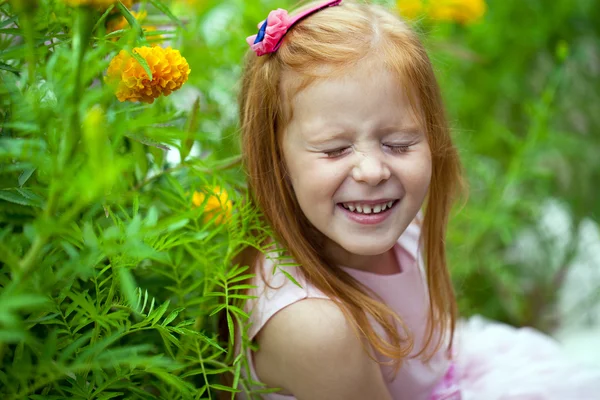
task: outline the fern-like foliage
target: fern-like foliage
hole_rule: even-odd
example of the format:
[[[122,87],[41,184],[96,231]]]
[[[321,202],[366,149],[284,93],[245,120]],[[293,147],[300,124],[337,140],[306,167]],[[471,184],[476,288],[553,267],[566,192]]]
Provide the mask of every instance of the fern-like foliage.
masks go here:
[[[107,21],[127,13],[122,5],[103,10],[87,7],[71,7],[60,0],[0,2],[0,76],[1,82],[0,123],[0,399],[216,399],[219,394],[243,392],[251,399],[259,382],[251,382],[245,353],[249,345],[243,301],[252,276],[248,266],[233,265],[234,256],[245,246],[259,247],[269,233],[245,194],[244,181],[235,147],[225,153],[203,134],[202,125],[220,118],[220,110],[202,113],[200,94],[191,109],[183,110],[165,97],[150,105],[117,102],[112,88],[101,83],[109,59],[122,49],[151,44],[137,27],[107,33]],[[174,29],[160,32],[175,37],[181,33],[181,24],[164,3],[156,0],[142,3],[157,17],[167,17]],[[228,341],[218,336],[218,319],[224,315],[230,326]],[[228,195],[215,207],[214,187],[222,187]],[[230,372],[236,379],[231,388],[222,384],[220,376]],[[176,162],[167,160],[166,149],[177,151],[183,160]],[[240,327],[239,353],[234,350],[234,324]],[[196,203],[196,192],[209,194],[202,203]],[[194,145],[201,149],[190,156]]]

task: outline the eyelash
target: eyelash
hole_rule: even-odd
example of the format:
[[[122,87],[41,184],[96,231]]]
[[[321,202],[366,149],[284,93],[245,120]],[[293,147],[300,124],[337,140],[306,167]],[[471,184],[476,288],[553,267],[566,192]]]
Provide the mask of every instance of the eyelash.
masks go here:
[[[411,146],[409,145],[391,145],[389,146],[388,146],[393,152],[401,154],[403,153],[407,153],[409,150]]]
[[[384,145],[389,148],[390,148],[392,152],[399,154],[407,153],[409,149],[412,146],[408,145]],[[350,148],[348,147],[338,149],[324,152],[327,156],[329,158],[336,158],[341,156],[345,154],[345,151]]]
[[[324,152],[327,156],[329,158],[336,158],[344,154],[345,150],[346,150],[349,148],[347,147],[343,148]]]

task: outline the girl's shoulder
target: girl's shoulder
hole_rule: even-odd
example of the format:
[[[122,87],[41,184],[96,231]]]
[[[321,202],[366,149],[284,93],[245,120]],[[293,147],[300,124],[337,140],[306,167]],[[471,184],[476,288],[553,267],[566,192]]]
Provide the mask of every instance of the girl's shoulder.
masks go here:
[[[272,387],[282,387],[294,393],[297,398],[339,398],[364,398],[375,393],[381,393],[382,397],[386,391],[379,369],[379,365],[364,351],[364,345],[340,309],[333,301],[324,299],[306,298],[283,309],[274,316],[270,320],[257,336],[260,350],[254,354],[254,364],[258,375],[263,382]],[[336,379],[330,378],[334,370]]]
[[[329,299],[329,297],[307,282],[300,270],[300,266],[294,266],[290,259],[283,261],[273,253],[267,253],[259,257],[255,266],[255,276],[250,283],[254,286],[248,293],[252,298],[245,303],[245,310],[250,316],[250,326],[247,335],[251,341],[265,324],[279,311],[295,303],[308,298],[323,299]]]

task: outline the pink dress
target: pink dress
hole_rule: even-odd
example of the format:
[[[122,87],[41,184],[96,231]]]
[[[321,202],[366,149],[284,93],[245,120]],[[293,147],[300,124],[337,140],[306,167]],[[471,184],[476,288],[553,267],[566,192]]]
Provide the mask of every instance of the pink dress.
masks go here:
[[[600,400],[600,369],[582,365],[569,360],[562,352],[559,345],[551,338],[530,328],[514,328],[503,324],[487,321],[480,317],[473,317],[468,320],[459,322],[455,336],[453,363],[447,359],[445,348],[440,350],[428,364],[414,358],[404,362],[396,377],[392,377],[392,367],[381,365],[381,371],[393,400]],[[376,293],[402,318],[414,335],[415,351],[420,350],[425,330],[428,303],[427,290],[419,248],[420,227],[413,222],[401,236],[394,248],[400,266],[398,274],[380,275],[348,268],[343,268],[349,273]],[[271,317],[284,307],[306,298],[328,299],[324,294],[306,282],[297,267],[285,268],[300,284],[302,288],[295,285],[279,270],[273,275],[273,261],[267,257],[262,264],[265,274],[274,289],[267,287],[259,276],[253,283],[258,287],[249,293],[258,297],[246,303],[246,311],[250,313],[248,336],[251,341]],[[252,351],[246,351],[252,381],[260,381],[254,368]],[[296,397],[272,393],[262,395],[263,400],[292,400]],[[240,340],[237,336],[236,341],[238,353]],[[244,394],[238,394],[238,399],[245,399]]]
[[[415,354],[421,347],[425,333],[428,309],[428,298],[421,258],[417,256],[420,228],[415,224],[411,224],[400,238],[394,248],[401,267],[398,273],[390,275],[380,275],[349,268],[343,268],[350,274],[375,292],[395,311],[401,316],[415,338]],[[247,303],[246,309],[250,314],[250,326],[248,332],[249,339],[253,339],[263,326],[276,312],[293,303],[308,298],[316,298],[327,299],[327,296],[311,285],[307,283],[296,267],[286,269],[300,284],[302,288],[298,287],[279,271],[273,274],[273,261],[267,257],[262,265],[273,289],[265,285],[260,277],[253,282],[258,287],[249,294],[258,297]],[[430,400],[435,387],[440,386],[439,392],[445,394],[435,399],[460,399],[445,393],[457,393],[458,389],[450,384],[447,389],[441,387],[440,382],[449,369],[450,364],[444,347],[429,362],[425,363],[419,359],[407,359],[394,379],[392,366],[382,365],[381,370],[390,393],[395,400]],[[277,394],[264,394],[263,400],[294,400],[293,396]],[[254,368],[252,351],[248,350],[247,356],[253,380],[260,381]],[[383,332],[378,325],[377,333]],[[379,360],[386,360],[380,356]]]

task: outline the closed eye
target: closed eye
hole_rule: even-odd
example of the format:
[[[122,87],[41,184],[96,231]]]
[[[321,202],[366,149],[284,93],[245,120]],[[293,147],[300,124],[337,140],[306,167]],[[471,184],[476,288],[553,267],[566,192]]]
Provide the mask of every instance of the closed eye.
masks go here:
[[[350,150],[350,147],[344,147],[342,148],[341,148],[329,151],[324,151],[324,154],[326,154],[328,158],[334,158],[339,157],[347,153],[348,150]]]
[[[386,145],[392,152],[400,154],[408,152],[411,146],[409,145]]]

